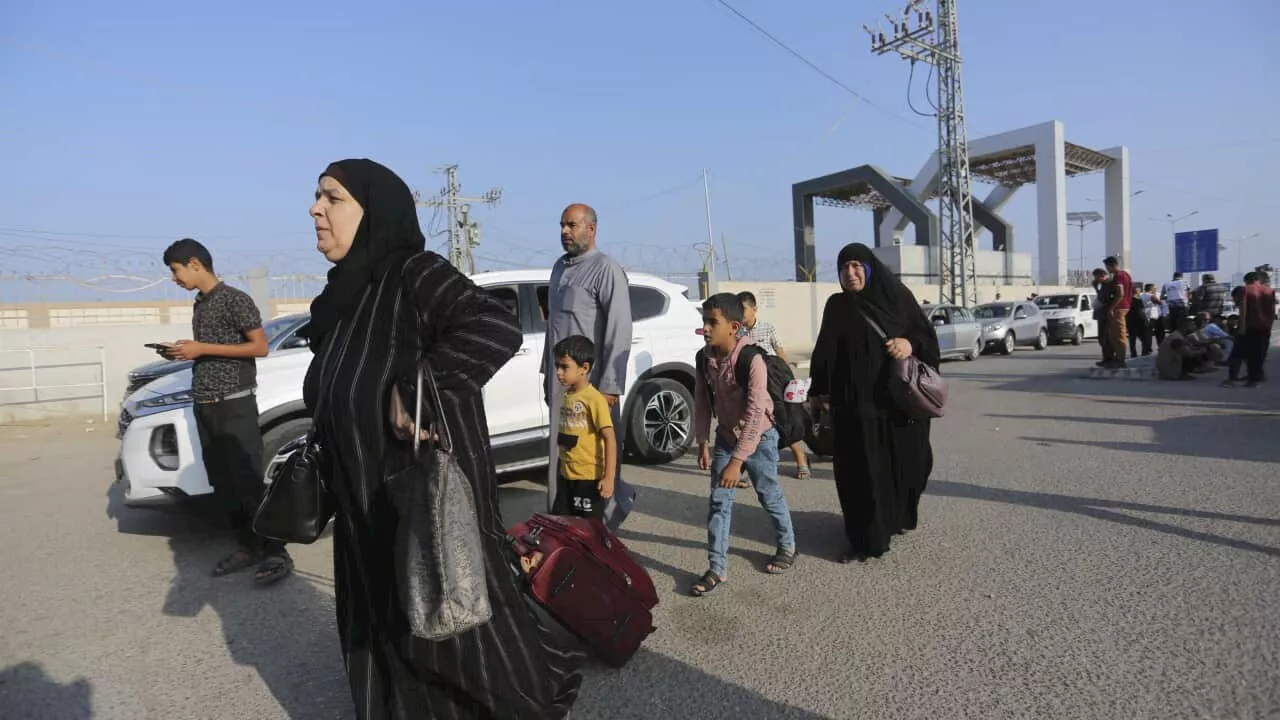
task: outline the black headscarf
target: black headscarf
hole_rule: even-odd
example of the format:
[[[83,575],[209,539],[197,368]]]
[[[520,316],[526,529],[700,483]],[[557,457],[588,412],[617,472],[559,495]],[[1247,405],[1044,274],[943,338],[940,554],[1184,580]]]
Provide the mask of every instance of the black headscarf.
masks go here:
[[[339,320],[357,304],[367,287],[380,281],[385,274],[425,248],[425,238],[420,228],[413,195],[406,183],[387,167],[367,159],[348,159],[331,163],[319,177],[328,176],[339,182],[363,208],[364,214],[350,250],[328,273],[326,286],[311,304],[311,318],[306,333],[313,351],[317,351]]]
[[[883,264],[866,245],[855,243],[846,246],[840,251],[837,262],[837,273],[847,262],[858,261],[866,270],[866,283],[861,291],[845,290],[830,297],[823,312],[822,323],[811,360],[812,395],[831,395],[833,404],[868,411],[889,411],[893,406],[884,383],[880,381],[887,359],[882,339],[866,321],[868,316],[874,320],[889,338],[903,337],[910,342],[916,357],[936,368],[941,360],[936,332],[926,318],[914,295],[887,266]]]

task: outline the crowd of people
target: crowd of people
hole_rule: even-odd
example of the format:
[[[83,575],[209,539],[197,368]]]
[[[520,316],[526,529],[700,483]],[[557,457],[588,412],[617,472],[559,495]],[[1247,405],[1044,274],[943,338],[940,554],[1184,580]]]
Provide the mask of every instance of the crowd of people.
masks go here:
[[[307,334],[313,357],[303,386],[333,511],[333,554],[338,636],[358,717],[364,720],[400,718],[566,718],[580,690],[583,649],[551,624],[525,591],[502,524],[482,391],[486,383],[520,348],[523,334],[515,314],[438,254],[426,250],[412,193],[396,173],[368,159],[333,162],[319,176],[311,211],[318,251],[332,264],[324,290],[313,300]],[[938,340],[909,289],[862,244],[842,249],[836,264],[842,290],[828,300],[814,351],[809,396],[813,412],[827,414],[836,439],[835,484],[847,545],[843,562],[882,556],[895,536],[917,527],[919,501],[933,467],[929,421],[909,418],[894,404],[885,383],[889,363],[912,356],[937,369]],[[636,495],[621,478],[622,433],[615,432],[628,361],[631,329],[626,276],[619,264],[596,247],[597,212],[585,204],[566,207],[560,220],[562,254],[552,271],[544,369],[554,425],[555,512],[621,523]],[[721,293],[702,302],[703,338],[694,392],[697,463],[708,475],[708,569],[689,591],[706,596],[727,581],[729,530],[735,491],[752,487],[775,524],[778,550],[761,570],[778,575],[797,563],[797,533],[778,476],[780,450],[791,448],[798,478],[810,476],[801,444],[784,438],[765,358],[786,360],[775,330],[757,318],[754,295]],[[258,584],[274,584],[294,570],[286,545],[254,535],[252,521],[263,494],[263,447],[257,424],[255,359],[267,353],[261,316],[247,295],[218,279],[209,249],[191,238],[172,245],[163,255],[177,285],[196,292],[192,339],[158,346],[164,357],[193,360],[193,389],[204,464],[234,530],[237,548],[212,569],[224,576],[255,566]],[[416,570],[396,564],[396,526],[429,507],[396,508],[385,481],[417,461],[414,439],[438,438],[443,427],[473,493],[492,617],[487,623],[444,640],[419,639],[410,632],[399,577]],[[440,398],[416,409],[419,369],[430,374]]]
[[[1102,356],[1097,366],[1107,368],[1127,368],[1127,358],[1156,354],[1155,366],[1160,379],[1191,380],[1225,367],[1228,373],[1221,385],[1233,388],[1242,378],[1248,388],[1266,380],[1263,367],[1271,342],[1271,334],[1277,314],[1277,298],[1266,272],[1258,270],[1243,275],[1243,284],[1229,290],[1210,273],[1203,274],[1200,285],[1192,289],[1179,271],[1158,288],[1155,284],[1136,285],[1115,256],[1105,259],[1103,268],[1094,269],[1095,310]],[[1228,297],[1235,312],[1228,312]]]
[[[360,158],[332,163],[320,174],[311,211],[319,251],[332,265],[323,291],[313,300],[307,333],[313,356],[304,385],[334,512],[334,579],[339,640],[358,716],[363,720],[399,718],[564,718],[578,697],[583,651],[540,614],[523,587],[498,508],[497,482],[481,390],[523,343],[521,325],[510,309],[425,245],[412,193],[400,177],[382,165]],[[810,412],[827,417],[833,436],[835,493],[843,520],[846,562],[874,559],[889,551],[893,537],[918,527],[920,499],[934,466],[929,421],[905,414],[887,384],[892,364],[912,358],[936,370],[941,360],[936,334],[909,288],[863,244],[842,248],[835,264],[841,288],[825,305],[810,364]],[[596,246],[597,212],[574,203],[560,215],[561,255],[551,272],[544,372],[555,446],[550,449],[555,513],[604,520],[601,526],[616,530],[637,498],[621,477],[622,434],[616,431],[632,335],[625,271]],[[769,574],[789,573],[798,561],[798,534],[779,477],[780,450],[792,449],[798,478],[810,476],[804,449],[787,431],[769,363],[786,356],[773,327],[759,319],[753,294],[719,293],[701,303],[704,347],[696,357],[694,432],[698,466],[708,474],[707,569],[688,590],[701,598],[728,582],[730,527],[736,490],[752,488],[775,526],[777,550],[761,569]],[[208,248],[186,238],[167,249],[163,258],[178,285],[196,292],[192,339],[160,346],[166,357],[192,360],[196,420],[208,475],[236,532],[237,548],[212,569],[219,576],[255,566],[259,584],[275,583],[294,569],[285,545],[254,536],[251,517],[262,497],[262,444],[257,425],[255,359],[267,352],[261,317],[248,296],[218,280]],[[1127,356],[1155,354],[1160,376],[1179,380],[1228,366],[1227,384],[1261,382],[1277,299],[1264,273],[1252,272],[1231,292],[1239,314],[1225,315],[1226,290],[1209,274],[1193,292],[1178,274],[1160,288],[1137,285],[1115,257],[1094,272],[1103,367],[1126,367]],[[410,633],[397,578],[417,570],[396,564],[395,529],[411,513],[431,513],[430,507],[395,508],[386,491],[386,480],[417,461],[413,440],[437,437],[443,427],[473,492],[492,618],[445,640],[425,640]],[[417,409],[419,370],[430,373],[439,401]]]

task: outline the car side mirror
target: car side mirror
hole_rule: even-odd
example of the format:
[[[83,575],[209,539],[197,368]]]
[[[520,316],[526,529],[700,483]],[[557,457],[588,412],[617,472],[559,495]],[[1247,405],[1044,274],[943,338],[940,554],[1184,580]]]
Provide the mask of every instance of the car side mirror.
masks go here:
[[[291,338],[281,345],[281,349],[292,349],[309,347],[309,342],[307,338],[299,336]]]
[[[1026,319],[1029,315],[1024,311],[1019,311],[1015,313],[1014,318],[1016,320]]]

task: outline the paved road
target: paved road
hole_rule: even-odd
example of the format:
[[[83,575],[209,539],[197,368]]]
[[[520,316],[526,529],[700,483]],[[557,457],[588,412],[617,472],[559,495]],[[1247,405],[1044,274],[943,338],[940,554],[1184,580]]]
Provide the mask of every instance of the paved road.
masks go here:
[[[938,468],[922,507],[923,524],[882,560],[850,567],[833,562],[842,545],[829,464],[818,464],[813,481],[787,481],[804,557],[794,573],[776,578],[757,571],[772,546],[768,522],[753,498],[744,500],[735,521],[730,584],[703,600],[679,595],[704,567],[705,479],[688,463],[626,472],[643,489],[640,510],[623,535],[651,572],[662,595],[656,634],[626,670],[593,669],[574,718],[1260,718],[1280,715],[1280,382],[1251,391],[1218,389],[1213,382],[1171,383],[1086,380],[1078,377],[1094,351],[1085,346],[948,364],[955,386],[951,413],[934,431]],[[206,571],[228,547],[226,539],[194,514],[128,510],[108,487],[115,444],[107,427],[0,428],[0,544],[5,572],[0,587],[0,717],[69,720],[273,719],[314,720],[352,718],[336,647],[328,540],[297,550],[298,575],[275,589],[256,591],[245,576],[213,580]],[[541,489],[524,482],[503,491],[508,520],[525,515],[541,501]]]

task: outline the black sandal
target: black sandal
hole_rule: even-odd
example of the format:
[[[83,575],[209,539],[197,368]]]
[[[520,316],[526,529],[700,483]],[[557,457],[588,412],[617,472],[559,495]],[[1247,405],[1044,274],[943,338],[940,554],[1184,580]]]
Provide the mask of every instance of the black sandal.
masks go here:
[[[216,564],[212,573],[214,577],[222,577],[247,568],[261,561],[263,557],[259,554],[244,548],[239,548],[230,555],[221,560]]]
[[[266,586],[279,581],[291,573],[294,567],[294,562],[287,552],[282,551],[267,556],[259,566],[254,576],[254,584],[261,586]]]
[[[703,575],[698,582],[693,585],[691,589],[691,594],[695,597],[700,597],[710,593],[726,580],[712,571],[708,570]]]
[[[782,574],[791,570],[795,562],[797,554],[795,549],[787,550],[779,548],[766,567],[766,572],[773,574]]]

